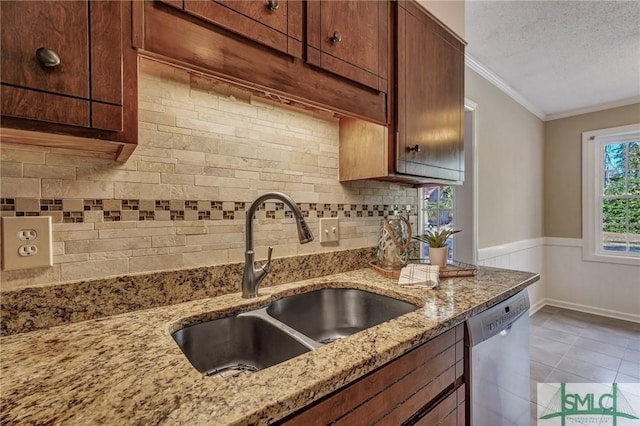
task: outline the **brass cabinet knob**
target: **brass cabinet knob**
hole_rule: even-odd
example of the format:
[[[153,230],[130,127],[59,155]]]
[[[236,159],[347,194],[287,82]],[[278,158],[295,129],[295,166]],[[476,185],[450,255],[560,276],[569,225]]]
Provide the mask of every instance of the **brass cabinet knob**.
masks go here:
[[[337,31],[336,30],[330,38],[330,40],[334,45],[338,43],[342,40],[342,38],[341,34]]]
[[[40,47],[36,52],[36,58],[43,66],[48,67],[55,67],[60,65],[61,61],[59,55],[53,50],[49,48],[45,47]]]
[[[274,12],[279,8],[279,0],[267,0],[266,6],[269,11],[273,13]]]

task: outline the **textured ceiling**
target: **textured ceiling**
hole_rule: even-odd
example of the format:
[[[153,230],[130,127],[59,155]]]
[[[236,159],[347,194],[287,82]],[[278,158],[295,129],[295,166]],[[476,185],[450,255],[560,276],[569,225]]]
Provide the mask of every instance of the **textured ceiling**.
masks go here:
[[[640,1],[482,1],[466,0],[466,26],[467,54],[513,89],[546,117],[611,104],[640,99]]]

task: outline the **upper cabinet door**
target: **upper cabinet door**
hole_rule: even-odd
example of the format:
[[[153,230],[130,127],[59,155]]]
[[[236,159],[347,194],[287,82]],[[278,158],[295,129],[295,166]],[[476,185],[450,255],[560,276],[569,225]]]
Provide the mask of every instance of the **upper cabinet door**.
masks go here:
[[[137,139],[137,52],[131,48],[132,2],[103,0],[45,1],[20,1],[0,0],[1,28],[1,107],[3,140],[14,143],[69,148],[103,158],[125,159],[133,152]]]
[[[328,1],[307,1],[307,62],[323,69],[382,92],[387,92],[387,85],[390,5],[388,1]]]
[[[224,28],[279,51],[298,57],[302,57],[302,0],[253,0],[249,1],[227,0],[184,0],[184,10],[194,15],[214,23]]]
[[[34,89],[46,92],[86,99],[89,99],[89,77],[88,2],[82,1],[0,1],[1,17],[1,48],[2,52],[1,67],[1,78],[3,84]],[[43,47],[48,50],[41,52],[40,61],[36,52]],[[59,64],[55,65],[55,56],[59,59]]]
[[[398,56],[397,71],[398,85],[397,108],[397,132],[396,172],[406,174],[461,182],[464,178],[464,43],[434,20],[413,2],[398,2]]]

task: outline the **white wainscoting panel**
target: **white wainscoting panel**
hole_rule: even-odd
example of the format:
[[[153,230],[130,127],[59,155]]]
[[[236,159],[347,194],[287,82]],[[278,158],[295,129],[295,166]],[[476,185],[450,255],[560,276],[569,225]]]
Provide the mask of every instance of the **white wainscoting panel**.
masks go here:
[[[640,322],[640,266],[584,261],[582,257],[582,239],[575,239],[545,237],[544,273],[547,284],[544,303],[555,306],[636,322]]]
[[[582,260],[582,239],[545,237],[515,242],[503,245],[485,248],[478,250],[478,265],[533,272],[541,274],[541,280],[528,288],[532,314],[545,305],[549,305],[615,318],[636,322],[640,322],[640,266],[586,261]]]
[[[545,291],[547,277],[543,274],[544,250],[544,238],[533,239],[518,241],[503,245],[480,249],[478,251],[478,265],[532,272],[541,274],[541,280],[528,287],[529,296],[531,304],[531,314],[538,310],[544,305]]]

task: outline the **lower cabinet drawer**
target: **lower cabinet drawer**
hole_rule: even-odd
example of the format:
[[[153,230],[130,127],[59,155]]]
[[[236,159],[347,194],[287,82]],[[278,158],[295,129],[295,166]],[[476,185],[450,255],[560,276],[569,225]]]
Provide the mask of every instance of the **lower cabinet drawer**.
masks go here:
[[[454,425],[458,420],[455,411],[458,405],[458,391],[465,386],[455,386],[463,381],[459,374],[463,356],[457,349],[457,337],[464,334],[453,329],[448,331],[356,381],[283,420],[280,424],[289,425],[324,425],[328,424],[345,425],[387,425],[414,424],[426,417],[439,420],[432,423],[421,423],[435,425],[452,415]],[[461,394],[464,404],[464,389]],[[464,421],[464,405],[462,418]]]

